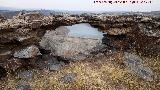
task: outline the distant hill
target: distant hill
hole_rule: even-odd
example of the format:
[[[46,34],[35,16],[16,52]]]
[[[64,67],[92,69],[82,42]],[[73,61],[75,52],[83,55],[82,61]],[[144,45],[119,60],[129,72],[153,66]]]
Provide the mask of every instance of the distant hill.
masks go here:
[[[21,9],[9,7],[1,7],[0,5],[0,14],[1,14],[7,18],[12,18],[14,16],[18,15],[18,12],[19,14],[22,10],[26,12],[38,12],[44,15],[57,14],[62,14],[62,15],[66,13],[68,14],[72,14],[76,15],[75,14],[79,15],[85,13],[89,14],[98,13],[106,15],[135,15],[133,14],[140,15],[145,15],[154,16],[158,16],[159,18],[160,14],[160,11],[145,12],[128,12],[124,11],[110,12],[105,11],[107,12],[105,12],[101,11],[103,12],[98,12],[94,11],[96,12],[86,11],[75,11],[61,10],[52,10],[38,9],[22,9],[21,7]]]
[[[4,7],[0,6],[0,10],[8,10],[13,11],[20,10],[18,8],[6,7]]]
[[[18,15],[20,12],[21,11],[14,11],[4,10],[0,10],[0,14],[4,16],[9,19],[10,19],[14,16]]]

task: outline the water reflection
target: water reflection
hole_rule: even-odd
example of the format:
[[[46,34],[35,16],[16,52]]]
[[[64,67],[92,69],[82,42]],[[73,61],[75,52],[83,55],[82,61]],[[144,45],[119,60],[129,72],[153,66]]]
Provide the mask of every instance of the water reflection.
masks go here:
[[[82,24],[77,24],[70,26],[65,26],[71,31],[67,34],[72,37],[86,38],[101,39],[103,38],[103,33],[99,31],[98,30],[97,28],[93,28],[90,24],[86,23],[80,23]]]

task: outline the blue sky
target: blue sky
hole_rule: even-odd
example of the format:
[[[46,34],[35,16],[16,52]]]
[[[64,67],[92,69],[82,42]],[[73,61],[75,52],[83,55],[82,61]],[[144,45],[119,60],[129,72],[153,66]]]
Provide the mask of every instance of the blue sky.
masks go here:
[[[153,2],[150,4],[112,4],[114,5],[106,4],[94,4],[93,1],[95,0],[0,0],[0,5],[1,7],[5,7],[22,8],[27,8],[32,9],[30,8],[37,9],[51,9],[55,10],[53,9],[64,10],[69,10],[76,11],[74,10],[78,11],[76,10],[85,11],[155,11],[160,10],[160,0],[151,0]],[[116,0],[111,0],[114,1]],[[148,1],[149,1],[149,0],[145,0]]]

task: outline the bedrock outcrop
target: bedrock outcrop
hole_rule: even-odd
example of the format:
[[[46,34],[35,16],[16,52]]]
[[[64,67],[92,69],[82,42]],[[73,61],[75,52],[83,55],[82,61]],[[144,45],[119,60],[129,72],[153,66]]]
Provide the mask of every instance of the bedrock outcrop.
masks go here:
[[[0,67],[5,69],[7,64],[12,62],[12,66],[7,69],[11,69],[14,65],[15,69],[22,66],[29,65],[32,61],[36,61],[39,56],[43,56],[45,54],[51,54],[55,56],[62,57],[69,59],[77,57],[85,57],[93,50],[95,50],[95,48],[98,44],[100,42],[104,43],[107,47],[105,48],[113,48],[123,50],[123,51],[128,50],[136,50],[141,53],[145,55],[155,56],[159,56],[160,52],[160,21],[159,17],[146,16],[140,15],[120,15],[115,16],[99,15],[95,14],[91,15],[70,15],[66,16],[66,15],[61,16],[57,15],[44,16],[44,15],[37,12],[33,13],[21,13],[17,16],[15,16],[11,19],[6,19],[0,15]],[[67,30],[57,30],[58,27],[63,26],[76,24],[79,23],[88,23],[92,26],[97,28],[106,34],[102,40],[95,40],[87,39],[83,40],[79,38],[72,38],[66,36]],[[34,46],[30,50],[29,46]],[[66,45],[68,46],[63,46]],[[21,63],[16,63],[19,62]],[[34,67],[34,62],[33,65]]]
[[[51,54],[55,56],[59,56],[65,58],[63,59],[72,60],[82,60],[86,58],[88,55],[89,57],[91,52],[95,52],[102,48],[103,47],[102,42],[102,40],[100,39],[85,38],[73,37],[69,36],[68,33],[69,32],[70,32],[68,28],[63,26],[62,26],[53,31],[49,31],[45,34],[40,43],[40,45],[43,49],[47,50],[51,50],[52,53]]]

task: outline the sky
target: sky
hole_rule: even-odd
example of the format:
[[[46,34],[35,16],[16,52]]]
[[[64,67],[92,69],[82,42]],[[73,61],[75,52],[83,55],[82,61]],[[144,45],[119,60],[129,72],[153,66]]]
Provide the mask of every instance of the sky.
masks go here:
[[[160,0],[151,0],[152,2],[153,3],[141,4],[114,4],[110,5],[112,4],[101,3],[103,4],[95,3],[94,4],[94,0],[0,0],[0,7],[9,7],[16,8],[21,9],[19,8],[28,9],[40,9],[61,10],[78,11],[160,11]],[[107,0],[98,0],[101,1],[109,1]],[[148,0],[142,0],[145,1],[150,1]],[[127,0],[130,1],[134,1],[132,0]],[[111,1],[116,1],[114,0],[113,0]],[[118,1],[123,1],[121,0],[120,0]],[[138,1],[143,1],[141,0],[140,0]]]

